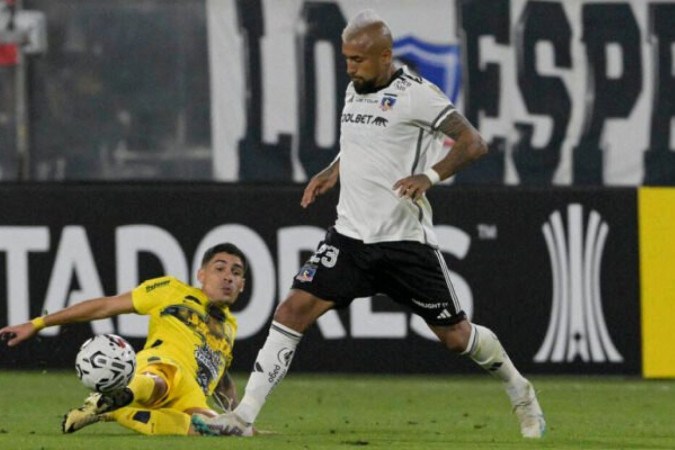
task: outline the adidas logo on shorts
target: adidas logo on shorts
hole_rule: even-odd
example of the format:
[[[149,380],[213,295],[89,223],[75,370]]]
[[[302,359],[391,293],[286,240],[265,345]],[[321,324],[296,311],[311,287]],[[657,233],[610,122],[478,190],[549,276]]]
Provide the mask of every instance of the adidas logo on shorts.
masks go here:
[[[437,319],[445,319],[450,318],[452,317],[450,313],[446,310],[448,309],[444,309],[437,317]]]

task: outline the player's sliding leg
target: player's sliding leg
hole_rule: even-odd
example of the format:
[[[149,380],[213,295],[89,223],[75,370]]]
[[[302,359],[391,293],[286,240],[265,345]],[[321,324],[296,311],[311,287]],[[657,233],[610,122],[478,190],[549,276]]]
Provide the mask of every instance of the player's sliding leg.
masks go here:
[[[462,354],[466,355],[494,376],[502,381],[509,397],[515,413],[520,421],[521,434],[527,438],[538,438],[542,436],[545,430],[545,420],[534,390],[530,382],[517,370],[494,333],[486,327],[471,323],[471,332],[467,347]]]
[[[127,428],[145,435],[177,435],[200,434],[191,430],[191,420],[190,415],[183,412],[167,408],[157,409],[148,409],[133,407],[125,407],[102,415],[101,421],[114,421]]]
[[[89,395],[82,406],[68,411],[64,416],[62,423],[62,433],[72,433],[84,427],[100,421],[103,419],[102,415],[109,412],[127,405],[133,401],[133,394],[127,387],[119,391],[107,394],[93,393]]]
[[[166,392],[166,382],[160,377],[151,373],[141,373],[135,375],[128,387],[122,390],[106,394],[96,393],[89,395],[82,406],[71,410],[65,414],[62,423],[62,432],[67,433],[72,433],[84,427],[103,420],[102,415],[128,405],[133,401],[142,405],[149,405]]]
[[[253,424],[268,396],[274,388],[284,377],[287,372],[296,348],[303,335],[273,320],[267,338],[256,359],[253,370],[246,385],[245,394],[237,408],[232,412],[222,414],[216,418],[212,419],[197,415],[193,416],[192,423],[194,428],[203,435],[230,435],[253,436]]]

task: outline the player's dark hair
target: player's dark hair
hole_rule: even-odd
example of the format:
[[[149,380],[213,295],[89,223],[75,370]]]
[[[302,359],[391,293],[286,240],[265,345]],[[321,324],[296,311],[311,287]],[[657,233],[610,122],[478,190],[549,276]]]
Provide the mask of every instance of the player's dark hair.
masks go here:
[[[246,258],[244,254],[238,247],[231,243],[227,242],[218,244],[206,250],[203,256],[202,261],[202,267],[206,266],[214,257],[218,253],[224,252],[229,254],[234,255],[240,258],[243,265],[244,271],[244,275],[247,271],[248,267],[248,263]]]

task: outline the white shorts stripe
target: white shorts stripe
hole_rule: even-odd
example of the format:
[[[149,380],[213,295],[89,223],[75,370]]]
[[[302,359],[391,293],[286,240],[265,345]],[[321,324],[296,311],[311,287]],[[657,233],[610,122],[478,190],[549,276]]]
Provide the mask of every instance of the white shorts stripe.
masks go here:
[[[462,309],[458,299],[451,281],[448,268],[444,258],[439,249],[434,251],[439,261],[440,267],[446,281],[447,286],[451,296],[455,310],[455,312],[459,312]]]

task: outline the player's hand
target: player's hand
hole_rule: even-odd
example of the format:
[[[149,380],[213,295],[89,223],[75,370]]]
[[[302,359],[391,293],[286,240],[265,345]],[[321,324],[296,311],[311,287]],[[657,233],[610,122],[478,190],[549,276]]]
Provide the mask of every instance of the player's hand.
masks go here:
[[[312,177],[305,189],[301,201],[301,206],[305,208],[315,201],[316,197],[323,194],[333,188],[337,182],[338,178],[336,174],[329,170],[325,170]]]
[[[433,185],[427,176],[423,174],[418,174],[416,175],[409,176],[399,180],[393,185],[393,190],[397,191],[399,197],[407,197],[414,201],[416,201],[421,198],[424,193]]]
[[[8,347],[13,347],[35,335],[37,331],[34,325],[30,321],[22,324],[14,326],[8,326],[0,329],[0,341],[6,342]]]

